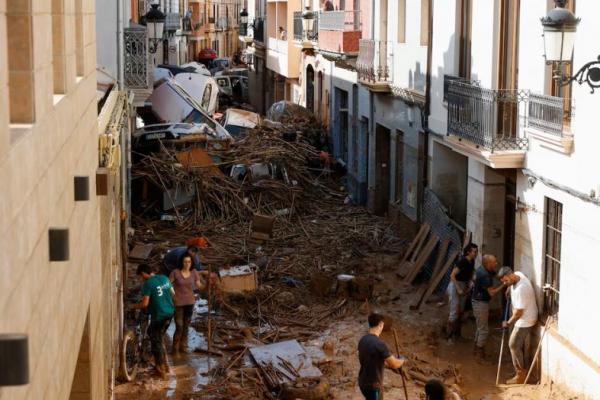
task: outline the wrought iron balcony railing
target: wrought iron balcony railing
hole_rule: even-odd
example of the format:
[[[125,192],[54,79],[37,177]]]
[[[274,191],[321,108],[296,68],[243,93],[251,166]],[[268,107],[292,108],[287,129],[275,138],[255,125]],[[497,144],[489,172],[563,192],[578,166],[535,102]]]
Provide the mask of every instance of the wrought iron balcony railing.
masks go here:
[[[448,134],[463,138],[492,152],[496,150],[525,150],[529,144],[520,127],[526,124],[527,113],[528,91],[522,90],[495,90],[480,87],[476,85],[457,81],[451,81],[448,86],[447,100],[448,104]]]
[[[527,121],[529,127],[546,132],[559,137],[564,135],[565,126],[568,124],[571,117],[571,99],[530,93],[529,97],[528,112],[528,117]]]
[[[180,29],[181,29],[181,17],[179,13],[167,13],[164,27],[165,31],[176,31]]]
[[[182,31],[188,33],[190,33],[194,31],[194,26],[190,17],[186,17],[182,18]]]
[[[216,20],[216,29],[224,30],[228,29],[229,25],[229,21],[227,17],[218,17]]]
[[[150,88],[150,81],[151,70],[148,56],[147,35],[147,31],[145,27],[139,25],[135,25],[124,29],[124,44],[125,48],[124,63],[124,83],[127,88],[132,89],[146,89]]]
[[[372,84],[389,84],[391,81],[390,71],[392,70],[391,66],[393,58],[391,54],[388,54],[388,42],[369,39],[361,39],[359,42],[359,53],[356,64],[357,71],[359,80],[363,83]]]
[[[360,31],[361,29],[360,10],[343,10],[341,11],[323,11],[319,12],[319,29],[323,30],[346,31],[344,32],[353,31]]]
[[[293,26],[294,40],[301,41],[303,38],[303,23],[302,12],[294,12],[293,15]]]

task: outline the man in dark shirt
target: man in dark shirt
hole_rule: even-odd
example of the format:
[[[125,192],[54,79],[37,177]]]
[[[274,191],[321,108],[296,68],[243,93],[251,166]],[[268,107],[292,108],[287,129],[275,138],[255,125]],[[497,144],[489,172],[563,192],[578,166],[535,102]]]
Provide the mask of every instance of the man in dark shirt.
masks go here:
[[[471,288],[475,262],[478,252],[478,245],[471,243],[463,249],[463,256],[456,264],[451,273],[451,281],[448,286],[447,291],[449,299],[449,316],[446,329],[447,339],[452,340],[452,337],[461,337],[461,328],[462,318],[466,303],[467,296]]]
[[[485,354],[484,349],[489,332],[488,320],[489,314],[489,303],[492,297],[501,291],[505,288],[505,283],[493,288],[493,279],[496,274],[497,261],[495,256],[487,254],[483,256],[482,265],[476,271],[472,299],[473,313],[476,320],[475,349],[475,354],[478,359],[485,360]]]
[[[192,257],[192,269],[199,271],[201,270],[201,265],[199,257],[199,247],[191,245],[193,246],[181,246],[173,248],[167,251],[164,257],[163,262],[163,268],[162,273],[167,276],[180,265],[180,260],[184,255],[188,255]]]
[[[379,400],[383,399],[383,373],[384,365],[391,369],[397,369],[402,367],[404,361],[393,356],[390,352],[385,343],[379,338],[384,326],[384,317],[376,313],[371,313],[368,318],[369,328],[369,333],[362,337],[358,344],[360,368],[358,380],[359,387],[366,400]]]

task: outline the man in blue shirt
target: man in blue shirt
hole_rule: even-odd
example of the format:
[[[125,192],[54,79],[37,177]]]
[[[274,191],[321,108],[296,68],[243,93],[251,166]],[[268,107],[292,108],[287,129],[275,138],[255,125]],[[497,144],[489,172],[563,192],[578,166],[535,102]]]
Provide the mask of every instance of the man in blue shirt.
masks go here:
[[[176,269],[179,265],[181,259],[184,255],[188,255],[192,257],[192,267],[191,269],[195,270],[200,271],[201,267],[199,256],[199,248],[196,246],[180,246],[168,250],[164,257],[163,264],[163,275],[169,276],[172,271]]]
[[[497,261],[495,255],[485,254],[482,259],[482,266],[476,269],[472,298],[472,302],[473,314],[476,320],[475,349],[475,356],[482,361],[486,359],[484,349],[489,332],[488,318],[489,316],[489,305],[491,298],[505,288],[505,283],[493,288],[493,279],[496,274]]]

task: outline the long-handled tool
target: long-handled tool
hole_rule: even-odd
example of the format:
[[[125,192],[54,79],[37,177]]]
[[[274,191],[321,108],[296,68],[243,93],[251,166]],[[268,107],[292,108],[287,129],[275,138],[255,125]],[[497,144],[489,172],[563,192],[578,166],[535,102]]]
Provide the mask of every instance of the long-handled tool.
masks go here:
[[[540,352],[540,351],[545,335],[549,328],[554,318],[553,316],[549,316],[546,321],[544,327],[542,334],[532,361],[526,377],[524,382],[522,385],[526,385],[529,379]]]
[[[496,386],[498,386],[499,382],[503,352],[505,337],[505,333],[506,335],[507,328],[503,327],[502,330],[502,337],[499,357],[498,362],[496,381]],[[508,312],[510,308],[510,297],[507,302],[505,311],[504,316],[502,322],[507,321],[508,319]]]
[[[405,396],[405,400],[408,400],[408,396],[407,392],[406,383],[404,372],[401,367],[399,371],[400,373],[403,385],[403,388]],[[392,327],[392,330],[394,338],[396,350],[396,352],[398,356],[400,355],[399,346],[396,329]]]

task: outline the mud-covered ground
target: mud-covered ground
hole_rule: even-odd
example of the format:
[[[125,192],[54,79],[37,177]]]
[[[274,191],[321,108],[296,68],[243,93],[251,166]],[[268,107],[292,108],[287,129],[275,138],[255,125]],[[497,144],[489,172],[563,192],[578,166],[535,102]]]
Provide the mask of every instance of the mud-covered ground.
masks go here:
[[[354,313],[340,320],[332,320],[328,329],[317,333],[316,338],[302,343],[320,364],[331,385],[330,395],[332,399],[362,399],[356,381],[359,366],[356,351],[357,342],[366,331],[366,316],[368,310],[377,309],[389,315],[398,334],[401,354],[419,363],[423,367],[438,371],[456,370],[457,379],[452,379],[447,383],[456,383],[465,399],[473,400],[538,399],[577,399],[577,396],[567,395],[558,388],[545,385],[531,385],[524,387],[495,386],[498,356],[501,338],[498,320],[492,322],[492,332],[487,347],[491,360],[484,364],[476,362],[472,354],[474,330],[474,321],[468,320],[463,328],[463,339],[450,344],[441,336],[441,327],[445,320],[447,306],[434,301],[422,305],[420,309],[415,311],[408,309],[416,290],[411,286],[398,284],[394,270],[398,258],[387,256],[371,256],[377,264],[379,282],[375,286],[374,298],[383,299],[386,303],[356,303]],[[161,381],[148,370],[142,373],[135,382],[117,386],[115,392],[116,400],[143,399],[202,399],[197,393],[211,378],[210,369],[221,360],[218,356],[208,357],[205,353],[192,352],[176,357],[169,357],[172,373],[167,381]],[[385,399],[405,399],[400,376],[386,370],[385,383]],[[510,378],[513,371],[505,341],[504,357],[501,369],[501,383]],[[192,327],[189,338],[189,349],[206,346],[203,333]],[[424,399],[423,387],[408,379],[407,388],[409,399]],[[382,336],[391,350],[396,352],[392,332],[386,331]],[[321,350],[325,342],[334,349],[326,355]],[[241,366],[249,366],[252,362],[246,358]],[[206,318],[206,314],[197,314],[196,319]],[[167,335],[172,336],[173,325]]]

